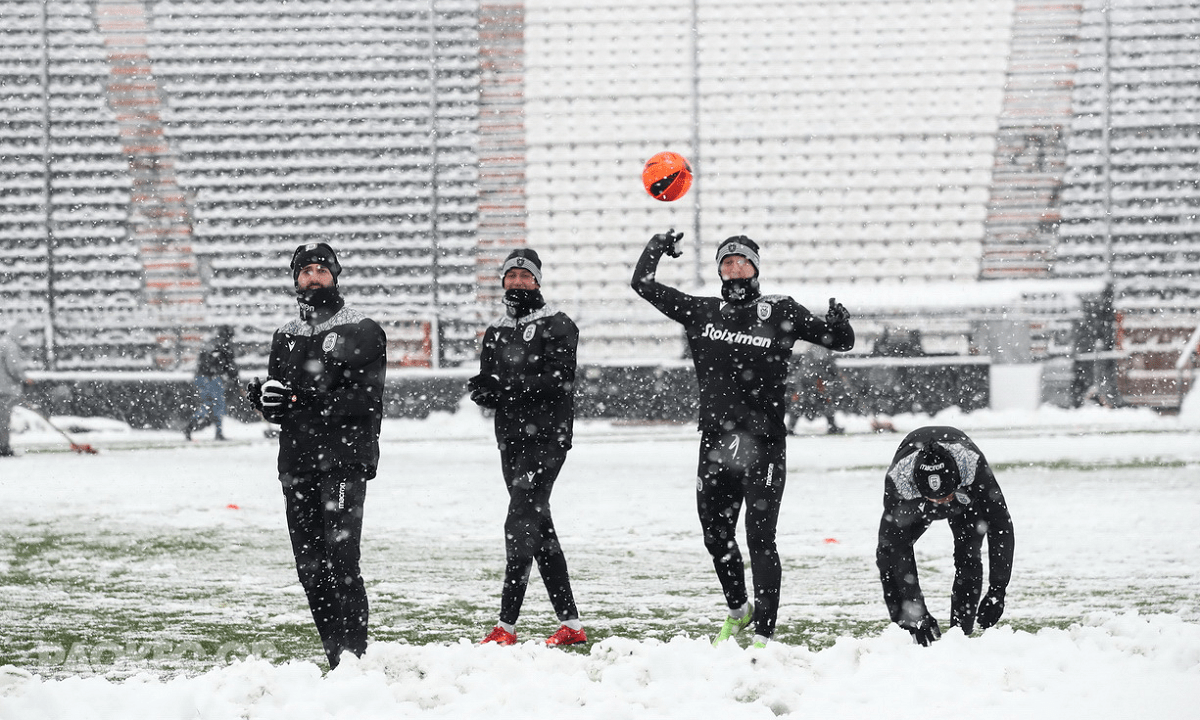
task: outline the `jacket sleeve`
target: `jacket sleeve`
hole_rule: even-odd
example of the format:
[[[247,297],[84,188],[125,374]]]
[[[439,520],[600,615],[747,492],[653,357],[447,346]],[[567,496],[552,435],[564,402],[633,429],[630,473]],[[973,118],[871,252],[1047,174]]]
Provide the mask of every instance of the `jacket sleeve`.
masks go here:
[[[673,320],[682,324],[688,324],[698,304],[698,299],[671,287],[659,283],[656,279],[657,266],[666,249],[652,240],[645,247],[637,263],[631,283],[633,290],[640,296],[648,301],[662,313]]]
[[[1010,581],[1014,555],[1015,540],[1013,523],[1002,492],[989,466],[982,464],[980,469],[982,514],[987,524],[988,564],[988,587],[1002,590],[1006,590]]]
[[[496,340],[495,342],[496,328],[489,326],[485,331],[480,348],[480,369],[479,376],[487,376],[496,374],[495,360]]]
[[[913,547],[915,539],[913,530],[924,527],[919,514],[911,501],[886,506],[881,518],[877,549],[877,563],[885,601],[891,620],[903,626],[918,621],[927,612],[919,582]]]
[[[267,373],[267,379],[273,379],[281,382],[286,386],[289,382],[285,366],[284,349],[284,333],[277,329],[273,336],[268,360]],[[287,414],[287,409],[283,406],[272,408],[261,407],[261,398],[253,398],[252,402],[262,413],[265,419],[279,425]]]
[[[855,334],[849,321],[832,324],[816,317],[806,308],[798,303],[792,302],[790,306],[790,318],[797,329],[799,338],[835,351],[844,352],[851,350],[855,344]]]
[[[370,416],[382,412],[386,365],[386,336],[381,327],[373,320],[366,319],[359,321],[355,333],[347,337],[344,351],[346,355],[346,366],[343,379],[332,387],[320,404],[323,415],[335,420],[351,417]]]

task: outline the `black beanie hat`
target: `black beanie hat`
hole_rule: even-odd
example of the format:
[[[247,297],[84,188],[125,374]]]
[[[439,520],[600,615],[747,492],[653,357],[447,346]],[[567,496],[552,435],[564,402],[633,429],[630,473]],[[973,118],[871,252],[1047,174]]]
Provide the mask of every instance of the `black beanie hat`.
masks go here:
[[[760,271],[759,246],[755,241],[745,236],[732,236],[721,242],[717,249],[716,260],[718,267],[726,256],[733,255],[740,255],[746,258],[754,267],[757,275]]]
[[[528,270],[534,277],[540,287],[542,279],[542,264],[536,251],[526,248],[519,248],[512,251],[505,260],[500,270],[500,276],[502,280],[508,271],[515,268],[522,268]]]
[[[919,492],[927,499],[942,499],[954,492],[959,486],[961,479],[959,468],[952,454],[944,447],[936,443],[930,443],[918,452],[913,469],[913,480]]]
[[[320,242],[318,243],[309,243],[298,246],[294,252],[291,261],[291,268],[294,282],[298,282],[298,276],[302,268],[312,264],[318,264],[324,266],[332,275],[336,284],[341,271],[341,267],[332,248],[326,243]]]

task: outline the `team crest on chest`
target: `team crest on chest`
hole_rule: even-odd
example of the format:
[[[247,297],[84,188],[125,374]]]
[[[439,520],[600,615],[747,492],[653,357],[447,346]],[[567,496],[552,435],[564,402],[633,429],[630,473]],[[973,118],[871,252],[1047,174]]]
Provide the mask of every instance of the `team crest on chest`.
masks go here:
[[[322,345],[322,350],[327,353],[332,351],[336,345],[338,338],[337,333],[331,332],[324,339]]]
[[[530,323],[525,329],[523,333],[523,339],[526,343],[532,341],[536,334],[537,330],[536,325]]]
[[[772,313],[772,307],[770,303],[764,302],[757,303],[757,316],[762,321],[769,319]]]

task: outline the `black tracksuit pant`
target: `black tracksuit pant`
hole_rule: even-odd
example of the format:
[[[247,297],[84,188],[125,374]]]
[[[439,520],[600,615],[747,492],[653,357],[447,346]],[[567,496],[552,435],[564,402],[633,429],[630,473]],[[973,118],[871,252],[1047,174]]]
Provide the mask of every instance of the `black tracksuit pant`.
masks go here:
[[[927,611],[923,594],[917,581],[917,569],[913,547],[937,518],[918,512],[894,510],[885,514],[880,524],[876,556],[886,603],[892,622],[910,621]],[[982,544],[987,532],[988,522],[970,506],[966,511],[947,517],[954,539],[954,560],[955,574],[952,587],[951,626],[963,626],[968,633],[972,630],[983,581]]]
[[[579,618],[572,592],[567,564],[556,534],[550,511],[550,497],[554,483],[566,458],[567,450],[556,443],[507,441],[500,444],[502,472],[510,498],[505,525],[506,568],[501,600],[500,621],[511,624],[517,623],[525,594],[532,565],[535,560],[557,617],[561,621]]]
[[[360,567],[360,544],[368,470],[359,466],[332,469],[319,475],[287,476],[282,478],[288,526],[299,579],[306,593],[312,615],[331,669],[337,666],[341,654],[345,649],[360,657],[367,649],[368,602]]]
[[[754,618],[755,634],[767,637],[773,636],[779,607],[781,582],[781,565],[776,546],[776,528],[785,482],[786,441],[784,437],[767,437],[735,431],[727,433],[704,432],[701,439],[697,483],[697,506],[706,548],[710,554],[728,606],[734,610],[748,601],[743,559],[736,538],[736,528],[742,506],[746,506],[745,532],[753,577],[755,602]]]

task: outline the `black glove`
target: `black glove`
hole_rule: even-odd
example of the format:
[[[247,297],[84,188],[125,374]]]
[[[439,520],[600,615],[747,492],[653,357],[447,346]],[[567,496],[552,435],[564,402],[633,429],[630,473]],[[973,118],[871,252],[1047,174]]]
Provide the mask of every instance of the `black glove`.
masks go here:
[[[667,233],[654,235],[651,239],[651,243],[657,247],[662,248],[665,253],[673,258],[677,258],[681,256],[682,252],[677,246],[678,241],[685,235],[682,232],[676,233],[672,227]]]
[[[285,386],[279,380],[269,379],[260,384],[259,391],[260,405],[265,411],[276,412],[287,409],[291,405],[293,398],[293,391]]]
[[[923,646],[928,646],[941,637],[940,629],[935,618],[927,613],[915,622],[903,627],[909,631],[915,642]]]
[[[256,377],[253,381],[247,384],[246,389],[246,396],[249,400],[254,408],[260,411],[262,410],[261,399],[261,393],[262,381]]]
[[[980,603],[976,617],[980,629],[987,629],[995,625],[1000,619],[1003,613],[1005,604],[1005,589],[990,588]]]
[[[485,408],[492,409],[498,408],[501,399],[500,388],[500,383],[497,377],[493,375],[481,375],[474,376],[468,380],[468,389],[470,393],[470,399],[478,405]]]
[[[827,324],[832,325],[838,325],[846,323],[850,319],[850,314],[842,304],[837,302],[835,298],[829,298],[829,308],[827,311],[825,319]]]

